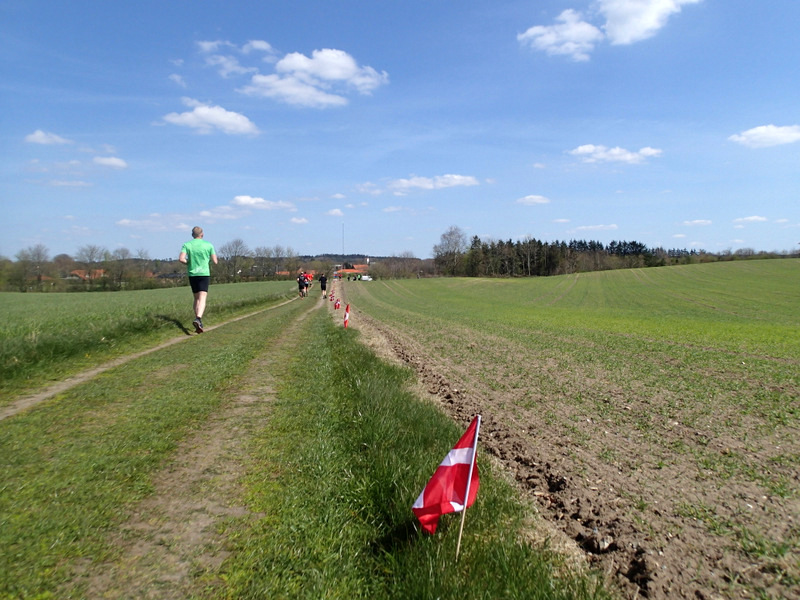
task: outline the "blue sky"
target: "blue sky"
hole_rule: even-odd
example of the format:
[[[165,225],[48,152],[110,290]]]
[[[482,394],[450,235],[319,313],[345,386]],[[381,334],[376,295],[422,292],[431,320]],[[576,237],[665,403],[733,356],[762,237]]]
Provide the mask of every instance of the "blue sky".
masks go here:
[[[800,37],[798,0],[598,0],[210,1],[0,0],[0,207],[4,219],[0,255],[12,258],[19,250],[43,242],[54,256],[92,244],[162,258],[176,256],[194,224],[204,226],[207,239],[220,246],[239,237],[251,248],[281,245],[303,255],[342,251],[384,257],[408,252],[425,259],[451,224],[484,239],[635,240],[654,248],[796,250],[800,241]]]

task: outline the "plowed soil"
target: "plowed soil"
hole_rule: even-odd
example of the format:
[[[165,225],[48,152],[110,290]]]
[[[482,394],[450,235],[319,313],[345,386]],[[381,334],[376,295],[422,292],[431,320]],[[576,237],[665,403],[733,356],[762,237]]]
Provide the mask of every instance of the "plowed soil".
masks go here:
[[[691,451],[693,447],[716,450],[722,459],[763,449],[762,464],[781,469],[795,491],[800,477],[796,464],[776,466],[775,456],[797,456],[798,437],[787,443],[786,434],[772,439],[761,430],[753,432],[753,440],[710,438],[705,431],[694,430],[675,421],[657,423],[659,443],[654,446],[643,433],[621,427],[617,420],[575,413],[575,406],[561,406],[542,397],[533,402],[519,402],[519,390],[526,387],[525,378],[533,379],[532,372],[520,366],[523,349],[508,348],[509,340],[476,333],[465,339],[465,330],[459,330],[457,343],[467,349],[454,360],[431,344],[351,309],[351,326],[360,330],[366,342],[385,357],[400,360],[415,370],[431,398],[456,420],[466,425],[475,414],[483,414],[481,448],[498,458],[527,494],[534,498],[542,517],[571,539],[593,565],[605,572],[624,597],[663,600],[674,598],[800,598],[800,548],[778,541],[800,539],[800,501],[795,494],[769,495],[751,479],[733,476],[726,478],[698,468]],[[649,409],[633,396],[608,390],[610,409],[647,413]],[[664,444],[689,449],[662,460]],[[551,426],[554,421],[571,424],[568,430]],[[487,377],[487,362],[494,372]],[[496,386],[497,381],[509,382],[507,386]]]

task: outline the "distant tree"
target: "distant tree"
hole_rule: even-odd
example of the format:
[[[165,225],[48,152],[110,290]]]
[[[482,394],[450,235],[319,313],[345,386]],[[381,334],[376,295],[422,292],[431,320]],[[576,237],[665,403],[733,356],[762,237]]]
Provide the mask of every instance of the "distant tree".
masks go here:
[[[465,233],[458,226],[451,226],[446,232],[441,235],[440,243],[434,246],[433,251],[434,259],[437,265],[445,274],[453,276],[460,274],[460,268],[463,256],[467,248],[467,242]]]
[[[41,290],[43,276],[47,275],[50,266],[49,251],[43,244],[37,244],[20,251],[16,255],[19,278],[20,289],[27,289],[29,281],[34,280],[37,289]]]
[[[217,249],[220,260],[225,281],[238,281],[245,272],[249,271],[249,266],[251,258],[251,251],[245,242],[238,238],[221,246]]]

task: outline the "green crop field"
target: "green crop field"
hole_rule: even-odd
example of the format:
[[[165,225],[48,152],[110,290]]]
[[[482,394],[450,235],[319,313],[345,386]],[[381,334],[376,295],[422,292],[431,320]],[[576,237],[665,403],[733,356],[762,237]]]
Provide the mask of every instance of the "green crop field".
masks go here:
[[[0,293],[0,311],[4,316],[0,329],[0,406],[13,390],[35,387],[46,381],[60,377],[160,339],[188,332],[192,318],[192,294],[188,287],[111,293]],[[257,306],[268,305],[291,296],[294,288],[285,282],[261,282],[263,283],[215,285],[209,295],[207,311],[209,325]]]
[[[606,598],[600,580],[626,597],[800,598],[800,260],[763,260],[581,274],[535,279],[425,279],[334,283],[335,294],[351,305],[350,330],[341,328],[342,311],[314,298],[299,300],[289,283],[213,286],[207,324],[221,326],[200,336],[188,336],[192,295],[185,289],[97,294],[6,294],[0,300],[7,321],[0,330],[4,404],[88,366],[178,337],[187,341],[138,358],[0,421],[3,484],[0,488],[0,545],[0,598],[111,597],[171,593],[176,597],[470,597]],[[469,524],[464,559],[453,565],[456,522],[448,519],[433,539],[416,534],[409,505],[444,454],[474,414],[482,414],[482,488]],[[402,357],[422,383],[412,394],[410,372],[379,361],[367,346]],[[570,558],[550,553],[567,542],[597,569],[588,575]],[[185,538],[172,532],[196,521]]]
[[[559,519],[578,502],[594,508],[576,512],[563,526],[588,548],[593,530],[627,548],[646,548],[665,562],[646,566],[651,587],[688,576],[680,565],[683,558],[702,573],[694,578],[737,589],[751,563],[778,575],[762,577],[778,586],[775,591],[757,576],[749,584],[771,598],[800,587],[800,479],[800,260],[774,260],[590,273],[539,279],[451,279],[342,283],[356,325],[361,318],[375,324],[398,345],[455,417],[480,412],[492,419],[498,432],[493,451],[506,460],[520,479],[546,498],[544,505]],[[709,553],[729,556],[729,572],[708,561]],[[554,480],[567,481],[564,490],[549,490]],[[618,550],[605,558],[619,563],[625,551]],[[631,566],[642,562],[631,556]]]

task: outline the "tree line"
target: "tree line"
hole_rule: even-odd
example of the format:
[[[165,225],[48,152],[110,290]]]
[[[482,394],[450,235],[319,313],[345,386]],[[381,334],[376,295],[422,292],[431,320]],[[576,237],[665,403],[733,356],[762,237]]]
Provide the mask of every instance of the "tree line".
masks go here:
[[[729,250],[716,254],[700,250],[651,248],[637,241],[613,241],[606,245],[597,241],[578,240],[546,242],[528,236],[522,240],[483,240],[474,235],[470,240],[458,226],[452,226],[440,237],[440,243],[433,247],[434,261],[438,273],[451,276],[495,277],[549,276],[591,271],[660,266],[749,258],[770,258],[788,255],[762,252],[747,248],[733,252]]]
[[[13,261],[0,256],[0,291],[107,291],[143,289],[187,285],[186,268],[174,258],[152,259],[144,248],[133,252],[124,247],[111,251],[101,246],[91,245],[80,247],[74,255],[59,254],[51,258],[49,250],[44,244],[37,244],[17,252]],[[290,247],[276,245],[271,247],[261,246],[252,249],[239,238],[216,247],[219,263],[212,268],[212,280],[216,283],[292,279],[302,270],[331,275],[336,264],[348,268],[367,259],[360,255],[335,255],[301,256]],[[433,274],[433,261],[416,259],[409,251],[396,256],[374,259],[370,265],[370,272],[374,277],[393,278],[428,276]]]

